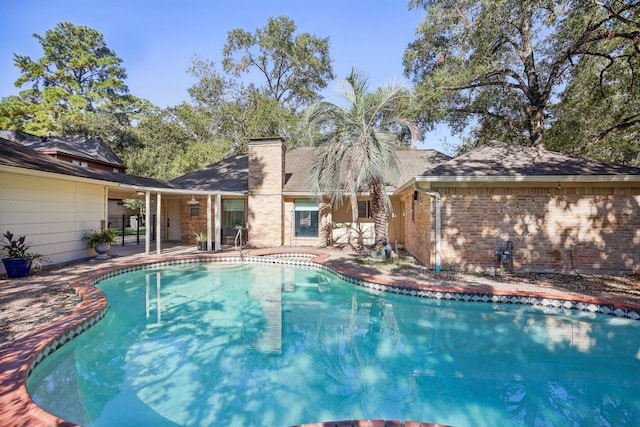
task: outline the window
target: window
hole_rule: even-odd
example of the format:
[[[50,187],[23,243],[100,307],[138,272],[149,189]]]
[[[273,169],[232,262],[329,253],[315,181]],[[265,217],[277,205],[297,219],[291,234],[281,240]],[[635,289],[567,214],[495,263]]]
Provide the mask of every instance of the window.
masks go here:
[[[370,201],[366,200],[364,201],[358,201],[358,218],[370,218]]]
[[[299,199],[300,200],[295,200],[295,237],[318,237],[318,210],[319,212],[318,204],[312,201]]]
[[[189,205],[189,217],[194,218],[195,218],[199,217],[199,213],[200,209],[199,205]]]
[[[235,226],[239,225],[245,227],[245,203],[244,199],[222,199],[222,236],[235,236],[237,232]]]

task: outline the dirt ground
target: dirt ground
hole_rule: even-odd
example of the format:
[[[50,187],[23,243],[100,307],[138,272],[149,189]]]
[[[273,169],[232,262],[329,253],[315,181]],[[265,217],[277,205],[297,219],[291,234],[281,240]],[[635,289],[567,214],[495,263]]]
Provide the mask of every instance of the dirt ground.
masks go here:
[[[623,276],[614,275],[507,274],[490,276],[450,272],[435,272],[413,262],[382,264],[362,263],[353,253],[337,252],[330,255],[333,260],[352,269],[366,271],[366,275],[391,280],[407,281],[460,286],[471,289],[475,287],[488,287],[499,290],[517,290],[527,292],[539,292],[570,296],[585,295],[607,300],[627,306],[640,306],[640,275]],[[8,346],[54,320],[73,311],[80,302],[80,298],[69,285],[71,279],[105,265],[90,259],[66,265],[46,269],[35,275],[21,279],[0,279],[0,350]],[[123,262],[128,258],[115,256],[110,263]]]

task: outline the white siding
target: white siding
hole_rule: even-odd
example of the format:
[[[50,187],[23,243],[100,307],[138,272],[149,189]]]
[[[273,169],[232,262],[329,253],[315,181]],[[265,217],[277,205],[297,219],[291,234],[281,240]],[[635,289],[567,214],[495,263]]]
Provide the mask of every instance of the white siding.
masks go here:
[[[333,240],[335,245],[356,245],[360,243],[366,246],[374,245],[375,241],[374,223],[370,222],[362,222],[357,225],[345,222],[341,224],[337,222],[333,224]]]
[[[10,231],[15,235],[26,235],[32,251],[47,257],[50,263],[59,263],[87,257],[90,253],[87,248],[87,242],[82,238],[94,230],[98,230],[104,217],[105,207],[105,188],[100,185],[48,178],[30,176],[0,172],[0,234]],[[4,274],[4,267],[0,265],[0,272]]]

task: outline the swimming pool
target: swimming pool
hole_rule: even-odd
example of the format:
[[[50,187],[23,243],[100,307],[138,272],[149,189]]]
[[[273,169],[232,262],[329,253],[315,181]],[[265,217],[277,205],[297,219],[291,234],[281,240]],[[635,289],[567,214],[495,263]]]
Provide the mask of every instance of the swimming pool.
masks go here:
[[[44,360],[28,379],[28,388],[37,404],[62,418],[89,426],[142,425],[166,426],[253,425],[281,426],[344,419],[400,419],[457,425],[640,425],[640,396],[635,392],[640,379],[640,321],[578,311],[507,304],[480,304],[418,298],[371,291],[352,285],[327,272],[284,265],[202,265],[141,270],[104,280],[100,285],[109,298],[110,309],[103,320]]]

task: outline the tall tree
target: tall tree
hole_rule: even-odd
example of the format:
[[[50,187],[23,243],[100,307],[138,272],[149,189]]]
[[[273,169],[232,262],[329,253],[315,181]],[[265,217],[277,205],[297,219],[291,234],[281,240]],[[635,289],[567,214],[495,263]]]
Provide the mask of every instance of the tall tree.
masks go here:
[[[547,144],[550,149],[636,166],[640,165],[640,77],[640,55],[630,54],[627,61],[613,61],[601,56],[585,58],[577,65],[572,74],[572,78],[563,92],[559,103],[550,110],[553,120],[547,134]]]
[[[4,99],[0,108],[10,110],[14,118],[13,127],[30,125],[28,130],[38,134],[57,133],[61,130],[61,121],[80,120],[85,113],[96,113],[99,107],[109,105],[111,110],[121,110],[134,101],[124,83],[126,73],[121,60],[106,44],[101,33],[85,26],[76,26],[68,22],[61,22],[53,29],[46,31],[44,36],[33,34],[44,50],[44,56],[34,61],[30,57],[14,54],[14,64],[20,69],[21,75],[14,84],[18,87],[28,86],[18,96]]]
[[[545,147],[544,135],[550,106],[567,81],[574,66],[583,58],[590,56],[604,56],[615,62],[625,62],[625,56],[613,45],[630,47],[634,54],[638,53],[637,7],[629,9],[618,0],[607,0],[603,3],[590,0],[412,0],[409,7],[426,9],[425,19],[419,26],[417,40],[410,44],[404,55],[405,72],[419,85],[425,108],[435,105],[444,114],[444,118],[459,130],[475,119],[480,125],[480,135],[507,135],[522,144]]]
[[[225,71],[236,75],[254,70],[264,77],[266,85],[260,89],[271,98],[291,107],[296,108],[317,100],[319,91],[327,86],[328,82],[334,78],[329,53],[329,38],[318,38],[308,33],[304,33],[294,36],[297,27],[293,21],[287,17],[269,18],[267,25],[251,33],[241,29],[230,30],[223,51],[224,58],[222,63]]]
[[[357,193],[367,187],[370,193],[371,207],[376,241],[388,240],[387,208],[389,201],[386,191],[386,183],[399,175],[394,150],[407,145],[402,136],[410,135],[413,142],[420,138],[420,132],[416,122],[411,116],[412,91],[402,85],[390,85],[369,93],[367,78],[354,70],[344,81],[344,89],[342,95],[350,107],[345,107],[327,102],[318,102],[311,105],[303,115],[302,127],[309,130],[308,137],[318,150],[309,172],[309,182],[317,194],[328,196],[334,206],[340,206],[344,194],[349,198],[354,225],[358,221]]]
[[[191,123],[193,129],[200,129],[200,135],[208,134],[208,139],[216,139],[233,140],[233,144],[226,146],[232,151],[227,154],[246,153],[249,140],[256,137],[266,137],[277,135],[286,138],[291,135],[297,123],[297,117],[293,109],[287,106],[251,85],[245,85],[235,76],[229,77],[222,75],[217,71],[214,63],[195,58],[188,71],[199,80],[189,90],[192,101],[193,116],[202,119]]]

